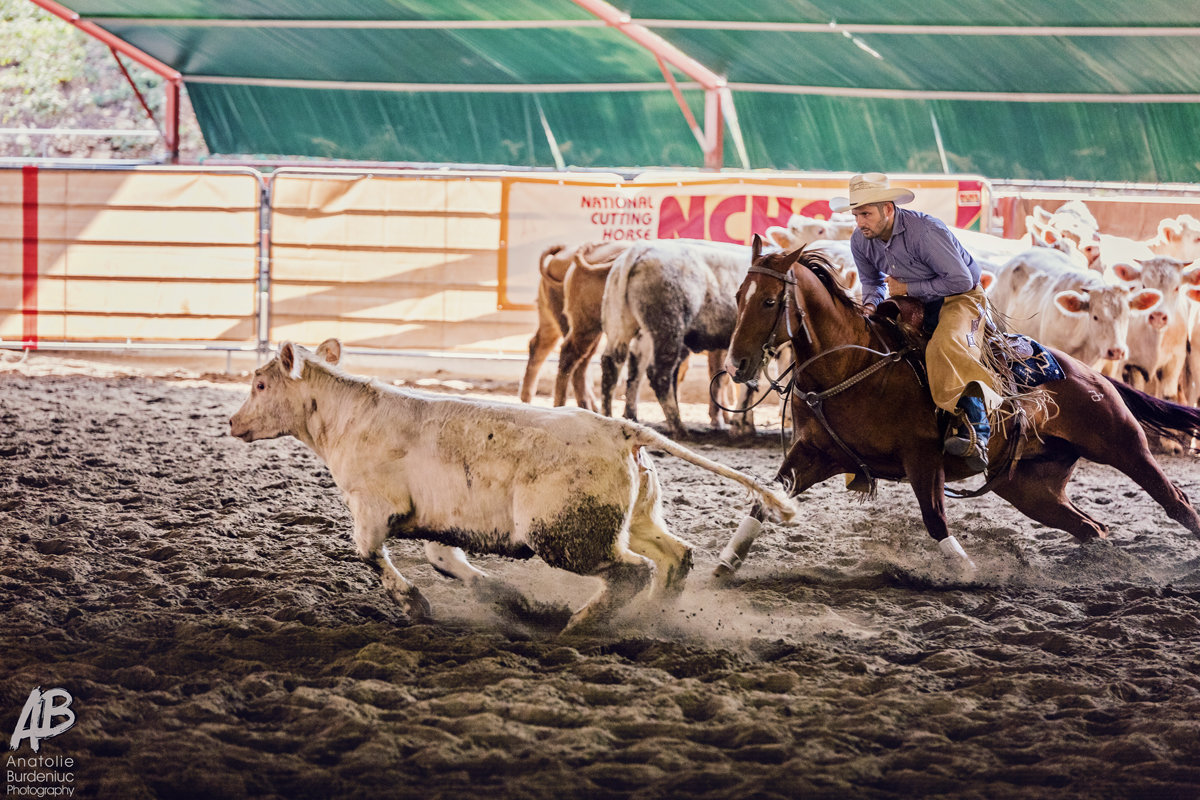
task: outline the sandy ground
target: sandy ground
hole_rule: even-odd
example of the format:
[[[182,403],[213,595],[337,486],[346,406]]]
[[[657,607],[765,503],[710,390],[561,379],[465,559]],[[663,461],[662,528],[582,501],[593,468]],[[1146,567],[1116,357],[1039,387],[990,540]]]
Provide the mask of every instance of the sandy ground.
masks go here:
[[[242,381],[178,371],[166,378],[64,357],[10,361],[0,367],[0,722],[7,737],[33,687],[67,689],[77,724],[41,744],[40,757],[73,759],[69,774],[32,782],[8,759],[33,756],[27,744],[6,756],[6,794],[58,785],[84,797],[723,798],[1193,798],[1200,797],[1200,544],[1119,473],[1084,464],[1072,485],[1075,501],[1114,527],[1112,543],[1080,548],[1068,535],[1033,524],[996,498],[951,502],[951,525],[982,568],[976,582],[958,584],[936,555],[906,485],[884,485],[877,500],[862,504],[833,480],[804,495],[798,525],[770,527],[730,588],[717,589],[707,575],[747,503],[743,490],[665,454],[658,458],[669,524],[696,547],[697,568],[677,606],[637,603],[606,628],[586,636],[558,636],[504,619],[425,565],[418,543],[396,543],[393,557],[435,605],[436,622],[411,625],[351,550],[349,517],[323,464],[294,439],[245,444],[229,436],[227,420],[247,391]],[[479,556],[474,562],[512,580],[538,601],[578,605],[595,589],[592,581],[531,563]],[[766,480],[782,458],[777,433],[739,444],[697,434],[691,446]],[[1200,498],[1200,465],[1188,458],[1164,457],[1165,470],[1193,497]],[[442,388],[515,397],[516,385],[442,381]],[[703,407],[690,403],[684,411],[693,428],[703,428]]]

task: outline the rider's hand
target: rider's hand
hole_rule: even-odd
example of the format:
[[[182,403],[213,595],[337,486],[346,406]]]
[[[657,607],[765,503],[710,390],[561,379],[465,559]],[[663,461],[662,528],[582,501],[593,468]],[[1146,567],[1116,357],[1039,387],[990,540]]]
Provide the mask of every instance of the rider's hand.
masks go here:
[[[891,297],[906,295],[908,294],[907,284],[900,281],[891,276],[886,276],[886,283]]]

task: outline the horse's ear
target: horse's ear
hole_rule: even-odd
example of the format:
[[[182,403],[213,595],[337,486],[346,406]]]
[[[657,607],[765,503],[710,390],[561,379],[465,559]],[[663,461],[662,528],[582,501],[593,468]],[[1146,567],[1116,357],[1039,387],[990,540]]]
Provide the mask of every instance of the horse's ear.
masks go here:
[[[784,263],[780,265],[782,270],[785,271],[789,270],[801,257],[805,250],[805,246],[804,245],[787,253]]]
[[[758,233],[754,233],[752,243],[752,262],[757,262],[761,256],[762,250],[762,238]]]

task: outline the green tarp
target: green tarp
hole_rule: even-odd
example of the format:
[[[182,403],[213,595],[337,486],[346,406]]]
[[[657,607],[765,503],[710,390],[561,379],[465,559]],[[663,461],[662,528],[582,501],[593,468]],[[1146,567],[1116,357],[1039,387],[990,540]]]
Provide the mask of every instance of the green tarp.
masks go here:
[[[1200,115],[1200,4],[1102,0],[1029,4],[1023,0],[929,0],[880,4],[652,0],[612,3],[640,24],[728,81],[736,114],[725,137],[724,164],[730,167],[861,171],[978,173],[1001,179],[1197,182],[1200,160],[1193,142]],[[182,72],[211,153],[330,157],[363,160],[585,168],[700,167],[704,156],[652,53],[570,0],[471,2],[230,0],[226,2],[67,0],[68,7]],[[671,69],[695,118],[704,121],[704,93],[680,70]]]

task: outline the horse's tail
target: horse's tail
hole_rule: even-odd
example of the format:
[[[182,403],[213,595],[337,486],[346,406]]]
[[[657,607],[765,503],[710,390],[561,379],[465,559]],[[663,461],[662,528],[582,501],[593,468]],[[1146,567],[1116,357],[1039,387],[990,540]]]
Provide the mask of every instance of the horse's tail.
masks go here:
[[[789,522],[799,513],[795,503],[785,492],[774,489],[762,484],[751,476],[730,467],[711,460],[700,454],[645,426],[626,420],[617,420],[635,445],[659,449],[688,462],[742,485],[761,500],[766,506],[775,512],[772,516],[783,522]]]
[[[1182,405],[1158,398],[1133,388],[1119,380],[1106,376],[1120,395],[1125,405],[1139,422],[1150,431],[1161,436],[1175,440],[1190,448],[1190,437],[1200,437],[1200,409]]]

